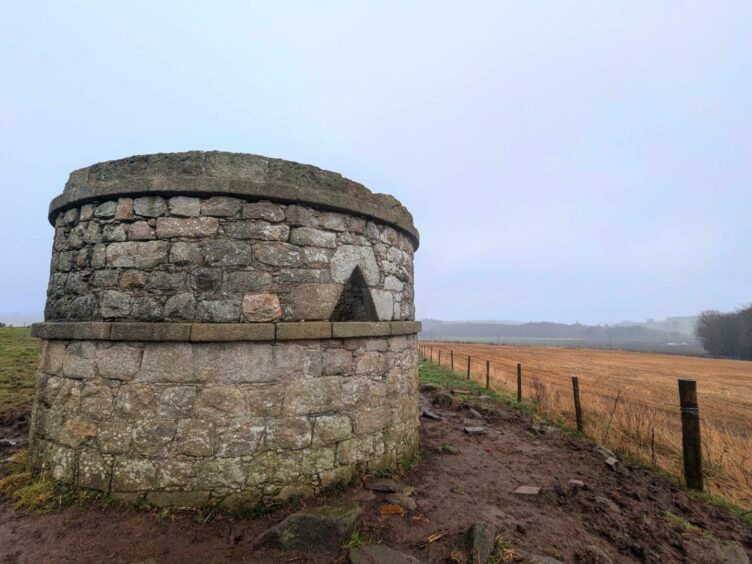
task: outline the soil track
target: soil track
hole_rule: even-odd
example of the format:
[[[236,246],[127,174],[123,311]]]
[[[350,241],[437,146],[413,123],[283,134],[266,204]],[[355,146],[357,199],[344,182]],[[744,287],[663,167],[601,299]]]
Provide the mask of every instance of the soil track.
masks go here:
[[[503,555],[514,562],[516,548],[568,562],[718,562],[719,540],[740,542],[747,554],[752,554],[752,528],[731,512],[702,502],[653,472],[630,466],[615,472],[604,464],[604,457],[591,442],[567,436],[534,422],[528,414],[479,400],[474,404],[484,418],[471,418],[467,405],[433,411],[444,417],[443,421],[422,419],[422,461],[400,477],[400,481],[415,487],[416,510],[402,515],[380,516],[384,495],[356,486],[314,503],[356,501],[365,509],[360,535],[418,557],[425,562],[470,561],[466,545],[466,530],[481,519],[496,526],[507,550]],[[260,533],[289,514],[289,507],[252,520],[219,519],[202,525],[189,515],[171,515],[162,520],[141,510],[121,507],[69,507],[48,515],[27,515],[14,510],[7,500],[0,505],[0,561],[25,563],[48,562],[346,562],[348,553],[280,553],[270,549],[255,549],[252,542]],[[532,497],[513,493],[521,485],[541,486],[541,493]],[[472,437],[462,431],[465,425],[484,425],[486,433]],[[440,454],[437,447],[448,443],[460,450],[458,455]],[[435,533],[447,533],[422,549],[417,544]],[[584,481],[584,488],[570,488],[569,479]],[[427,407],[431,398],[424,394],[422,400]]]

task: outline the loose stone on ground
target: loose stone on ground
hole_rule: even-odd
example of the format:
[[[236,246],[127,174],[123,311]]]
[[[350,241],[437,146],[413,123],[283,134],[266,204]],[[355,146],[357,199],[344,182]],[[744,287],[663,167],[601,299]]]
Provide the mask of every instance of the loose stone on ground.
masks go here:
[[[287,517],[281,522],[265,532],[255,542],[255,546],[271,546],[287,550],[323,550],[338,551],[341,545],[347,542],[355,528],[363,510],[357,505],[332,505],[297,512]]]

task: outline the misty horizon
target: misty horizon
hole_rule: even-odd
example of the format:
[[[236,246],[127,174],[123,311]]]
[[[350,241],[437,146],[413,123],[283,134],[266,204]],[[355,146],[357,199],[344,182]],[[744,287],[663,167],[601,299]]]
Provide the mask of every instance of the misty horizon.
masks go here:
[[[337,172],[377,192],[395,195],[412,213],[422,241],[415,257],[416,318],[541,320],[565,323],[605,324],[696,315],[705,310],[731,311],[751,301],[752,257],[750,210],[752,135],[752,5],[746,2],[638,4],[474,4],[472,8],[424,2],[359,5],[336,1],[325,5],[230,4],[224,9],[166,2],[139,8],[69,2],[49,4],[33,1],[9,5],[0,27],[0,67],[7,79],[0,108],[0,164],[2,168],[0,322],[15,312],[41,319],[46,294],[53,230],[47,221],[47,205],[63,188],[70,172],[94,163],[141,154],[199,149],[247,152],[308,163]]]

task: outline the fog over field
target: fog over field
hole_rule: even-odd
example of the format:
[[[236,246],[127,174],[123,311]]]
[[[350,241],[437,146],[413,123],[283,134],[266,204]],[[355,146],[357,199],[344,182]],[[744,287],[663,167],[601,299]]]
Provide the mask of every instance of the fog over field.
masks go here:
[[[424,340],[462,341],[504,344],[522,344],[576,347],[603,348],[686,354],[702,354],[704,350],[696,338],[694,332],[696,316],[670,318],[660,321],[652,319],[642,322],[622,322],[611,325],[598,325],[568,324],[549,322],[523,322],[445,321],[429,319],[422,320],[423,326],[420,338]]]

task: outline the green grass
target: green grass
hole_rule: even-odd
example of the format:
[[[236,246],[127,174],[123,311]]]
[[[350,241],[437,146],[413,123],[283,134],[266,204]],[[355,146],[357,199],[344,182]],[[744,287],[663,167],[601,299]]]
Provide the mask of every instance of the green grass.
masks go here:
[[[0,425],[4,422],[12,422],[15,418],[30,412],[34,391],[34,378],[36,365],[40,347],[38,339],[31,337],[29,328],[0,328]]]
[[[426,360],[422,360],[419,365],[420,384],[433,384],[448,390],[468,390],[471,394],[454,394],[460,399],[467,399],[481,395],[487,396],[495,401],[532,414],[535,410],[525,402],[517,403],[514,395],[505,391],[496,391],[487,389],[479,383],[471,379],[467,379],[466,375],[451,371],[450,369],[430,362]]]
[[[438,452],[442,454],[455,455],[461,454],[460,453],[459,449],[447,443],[444,443],[437,448]]]

